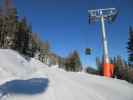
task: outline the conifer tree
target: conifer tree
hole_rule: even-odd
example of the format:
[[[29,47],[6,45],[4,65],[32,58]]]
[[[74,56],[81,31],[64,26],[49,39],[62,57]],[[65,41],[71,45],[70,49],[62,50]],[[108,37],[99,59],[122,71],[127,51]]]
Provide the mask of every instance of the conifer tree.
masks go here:
[[[32,32],[32,28],[31,25],[28,25],[26,17],[25,17],[20,20],[18,16],[17,15],[17,9],[12,7],[10,4],[10,2],[8,6],[5,4],[8,2],[5,2],[4,9],[1,9],[0,7],[0,48],[9,49],[13,49],[26,56],[30,57],[34,57],[37,52],[39,52],[39,59],[43,62],[49,56],[50,46],[48,42],[44,42],[39,39],[37,35]]]
[[[18,23],[18,31],[16,35],[18,36],[16,37],[17,39],[16,43],[17,41],[16,45],[17,43],[17,48],[16,48],[19,52],[23,54],[23,53],[27,53],[26,52],[25,48],[27,48],[27,43],[26,45],[27,40],[26,42],[28,32],[27,34],[27,24],[25,23],[27,23],[25,18],[23,19],[19,22]]]
[[[102,62],[99,57],[96,57],[96,64],[98,72],[99,75],[103,75],[103,71]]]
[[[120,79],[128,80],[128,69],[129,69],[127,64],[120,56],[116,56],[118,57],[115,57],[113,62],[115,67],[114,72],[114,77],[118,77],[116,78]]]
[[[65,64],[67,72],[68,71],[77,71],[75,72],[80,71],[82,70],[82,68],[81,63],[79,55],[77,51],[74,51],[73,53],[69,55],[69,56],[66,60]]]
[[[133,30],[131,26],[129,28],[129,34],[128,45],[127,50],[128,48],[128,59],[129,63],[133,68]]]
[[[2,33],[3,21],[2,11],[0,7],[0,48],[2,48],[2,39],[3,41]]]
[[[10,8],[6,10],[8,11],[6,12],[9,12],[4,15],[3,16],[3,22],[2,29],[3,43],[3,48],[9,48],[14,49],[15,47],[15,42],[16,36],[15,38],[16,34],[16,30],[17,32],[16,27],[17,17],[17,13],[16,8]]]
[[[40,61],[44,62],[44,64],[45,62],[46,64],[48,59],[50,46],[48,42],[42,42],[41,39],[39,45],[40,49],[40,53],[39,57]]]

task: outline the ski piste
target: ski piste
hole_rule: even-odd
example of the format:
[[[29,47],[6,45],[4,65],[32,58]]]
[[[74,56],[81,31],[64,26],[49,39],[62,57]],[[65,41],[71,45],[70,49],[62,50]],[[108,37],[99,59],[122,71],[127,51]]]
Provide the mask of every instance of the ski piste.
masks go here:
[[[3,96],[2,95],[0,100],[133,100],[133,94],[132,96],[133,90],[133,85],[125,81],[121,80],[104,77],[97,76],[84,73],[85,72],[67,72],[62,69],[58,69],[58,65],[50,67],[33,58],[32,57],[30,61],[25,60],[20,54],[12,50],[7,49],[3,50],[1,48],[0,53],[0,62],[1,60],[0,67],[0,94],[2,94],[5,90],[6,92]],[[13,90],[14,88],[14,84],[15,84],[16,87],[20,89],[21,88],[16,86],[22,86],[25,90],[21,91]],[[36,89],[36,86],[41,87],[42,85],[42,88],[38,88],[37,90],[29,91],[31,89]],[[28,89],[28,92],[26,92],[26,87],[25,84],[30,85]],[[17,82],[15,81],[21,81],[21,85],[19,82],[17,83],[13,83],[13,82]],[[4,91],[2,91],[3,86],[4,87]],[[44,90],[40,89],[44,88]],[[26,93],[23,92],[25,91]]]

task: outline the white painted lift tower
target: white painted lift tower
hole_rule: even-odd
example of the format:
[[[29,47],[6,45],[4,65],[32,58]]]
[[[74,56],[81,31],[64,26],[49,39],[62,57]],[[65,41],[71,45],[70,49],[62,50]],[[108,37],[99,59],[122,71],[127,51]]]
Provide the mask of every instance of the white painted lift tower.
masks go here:
[[[104,59],[103,64],[103,75],[109,77],[111,77],[113,74],[114,66],[110,63],[108,49],[107,37],[106,35],[105,22],[113,22],[115,20],[118,13],[116,9],[114,8],[108,8],[106,9],[100,9],[92,10],[88,10],[89,16],[89,23],[93,23],[99,21],[101,22],[102,35],[103,47],[103,58],[104,56],[103,61]]]

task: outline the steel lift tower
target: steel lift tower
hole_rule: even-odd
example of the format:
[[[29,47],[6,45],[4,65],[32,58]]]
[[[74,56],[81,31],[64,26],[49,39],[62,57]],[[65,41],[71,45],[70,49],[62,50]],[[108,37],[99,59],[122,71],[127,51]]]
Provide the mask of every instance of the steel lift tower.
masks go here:
[[[108,49],[107,37],[106,35],[105,22],[113,22],[116,18],[117,14],[118,14],[116,9],[114,8],[109,8],[105,9],[100,9],[92,10],[88,10],[89,16],[89,23],[91,23],[99,21],[101,22],[102,35],[103,47],[103,75],[107,77],[111,77],[113,74],[114,67],[113,64],[110,63]]]

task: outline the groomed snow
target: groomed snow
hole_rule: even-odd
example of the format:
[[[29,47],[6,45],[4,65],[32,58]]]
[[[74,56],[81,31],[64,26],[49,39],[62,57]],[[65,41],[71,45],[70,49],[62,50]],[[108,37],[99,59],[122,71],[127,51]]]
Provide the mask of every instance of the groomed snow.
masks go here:
[[[3,86],[6,86],[6,85],[3,85],[7,82],[10,84],[10,82],[14,82],[13,80],[23,80],[27,81],[28,79],[28,84],[33,84],[33,88],[39,85],[36,84],[39,84],[43,81],[38,80],[39,82],[34,81],[33,79],[38,78],[43,78],[49,80],[43,82],[47,82],[45,89],[45,91],[37,93],[38,94],[24,94],[18,93],[20,94],[15,93],[11,93],[8,91],[4,95],[0,97],[0,100],[133,100],[133,85],[125,81],[123,81],[115,79],[111,79],[103,77],[93,75],[89,75],[85,73],[81,72],[73,73],[75,72],[66,72],[62,69],[58,69],[57,66],[49,67],[48,66],[33,58],[28,62],[24,58],[14,51],[10,50],[2,50],[1,48],[0,53],[0,95],[3,91]],[[4,87],[4,90],[8,90],[8,89],[9,87]]]

